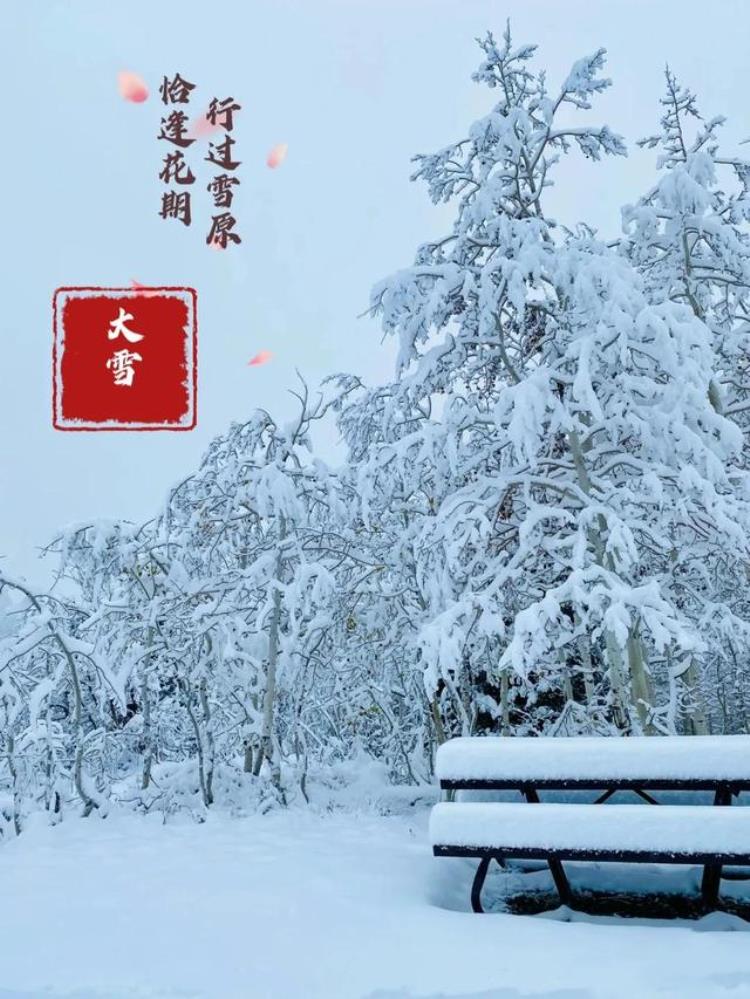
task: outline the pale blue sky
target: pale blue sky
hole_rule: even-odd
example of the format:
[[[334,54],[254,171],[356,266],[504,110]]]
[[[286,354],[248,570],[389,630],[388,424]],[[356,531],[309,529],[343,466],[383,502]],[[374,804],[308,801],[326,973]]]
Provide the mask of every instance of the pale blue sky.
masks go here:
[[[410,261],[415,245],[441,230],[447,215],[431,206],[422,189],[408,182],[411,156],[461,137],[469,123],[491,104],[492,94],[469,80],[479,56],[473,38],[490,27],[499,34],[510,16],[517,41],[536,41],[553,85],[575,59],[605,45],[614,88],[600,100],[595,116],[628,138],[632,158],[593,167],[577,158],[560,171],[551,207],[567,223],[581,218],[615,235],[621,206],[649,184],[655,153],[633,150],[634,140],[655,127],[665,61],[697,91],[706,114],[727,114],[731,139],[748,137],[750,5],[742,0],[547,0],[228,0],[224,3],[80,0],[29,0],[3,5],[0,44],[4,81],[2,184],[3,245],[0,380],[0,549],[6,569],[38,579],[35,552],[60,526],[102,516],[141,519],[155,511],[171,483],[193,469],[210,437],[260,405],[284,417],[292,405],[285,393],[298,366],[312,385],[333,371],[352,370],[374,382],[388,376],[393,358],[372,321],[359,319],[374,281]],[[199,425],[192,433],[63,433],[52,430],[50,409],[51,295],[59,284],[127,285],[134,278],[145,284],[187,284],[197,288],[199,319]],[[161,105],[154,93],[163,74],[178,71],[197,84],[192,106],[231,94],[244,106],[236,127],[242,189],[236,203],[243,244],[222,254],[204,245],[208,201],[195,205],[192,229],[158,219],[162,146],[156,139]],[[115,79],[122,68],[142,73],[152,89],[152,99],[138,106],[119,99]],[[276,142],[289,143],[288,161],[275,172],[265,167],[265,153]],[[261,349],[272,350],[275,361],[250,369],[246,361]]]

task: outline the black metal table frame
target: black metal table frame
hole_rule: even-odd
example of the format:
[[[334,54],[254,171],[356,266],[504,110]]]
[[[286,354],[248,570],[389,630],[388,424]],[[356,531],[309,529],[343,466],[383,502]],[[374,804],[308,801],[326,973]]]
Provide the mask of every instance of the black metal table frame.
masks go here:
[[[562,904],[573,906],[573,893],[562,863],[566,860],[635,863],[691,864],[704,866],[701,893],[705,909],[718,908],[721,879],[746,880],[750,875],[722,873],[724,866],[750,866],[750,855],[687,853],[671,853],[648,851],[543,850],[498,845],[491,848],[478,848],[444,845],[433,846],[433,854],[438,856],[477,857],[481,859],[472,884],[471,901],[473,912],[484,912],[481,903],[481,893],[492,859],[503,867],[506,859],[546,860]],[[530,804],[540,803],[539,790],[604,791],[594,803],[600,805],[619,792],[633,792],[651,805],[661,804],[646,791],[714,791],[714,806],[731,806],[732,797],[750,789],[750,779],[737,781],[652,779],[601,780],[554,779],[530,782],[514,780],[478,779],[441,779],[440,784],[442,790],[518,790]]]

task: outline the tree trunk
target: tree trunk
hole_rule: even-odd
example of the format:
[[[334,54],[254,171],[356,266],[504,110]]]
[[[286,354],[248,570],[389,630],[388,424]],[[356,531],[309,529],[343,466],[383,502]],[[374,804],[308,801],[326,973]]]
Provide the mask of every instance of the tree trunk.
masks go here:
[[[202,801],[207,809],[212,803],[212,799],[206,779],[206,767],[205,754],[202,733],[193,709],[191,688],[186,680],[179,680],[180,686],[182,691],[186,710],[194,731],[196,741],[198,761],[198,772]]]
[[[153,757],[151,718],[151,709],[149,685],[149,678],[151,657],[149,655],[144,664],[144,671],[141,686],[141,702],[143,718],[143,734],[144,754],[142,772],[141,787],[142,791],[150,786]],[[147,640],[150,647],[152,639],[152,629],[148,628]]]
[[[607,630],[605,641],[609,663],[608,671],[614,699],[614,714],[618,727],[625,727],[626,720],[623,716],[623,710],[628,701],[635,707],[643,729],[648,734],[653,734],[654,730],[649,721],[652,702],[652,694],[645,669],[643,644],[635,624],[629,629],[627,642],[628,666],[631,676],[631,697],[627,696],[626,690],[623,654],[613,634]],[[590,496],[591,484],[580,440],[576,431],[568,431],[568,438],[581,489]],[[614,572],[613,560],[606,552],[603,540],[606,524],[603,517],[598,517],[598,529],[592,527],[588,533],[597,562],[604,568]]]
[[[591,643],[588,635],[581,634],[577,642],[581,667],[581,673],[584,685],[584,693],[587,706],[589,707],[593,704],[595,696],[594,679],[594,673],[591,652]],[[580,617],[576,614],[575,619],[576,627],[580,626]]]
[[[508,670],[504,670],[501,675],[501,735],[508,736],[510,732],[509,685],[509,674]]]
[[[650,680],[646,666],[642,643],[637,626],[633,626],[628,636],[627,645],[628,663],[630,672],[632,701],[636,707],[642,730],[647,735],[654,735],[655,731],[649,710],[653,702],[653,697]]]
[[[278,764],[274,760],[273,727],[274,723],[274,712],[276,693],[276,672],[278,657],[278,639],[281,609],[281,593],[278,586],[274,586],[273,602],[268,641],[268,659],[263,709],[263,715],[261,735],[261,750],[256,761],[257,773],[264,758],[268,761],[272,771],[278,769]]]
[[[15,741],[12,735],[8,734],[6,743],[8,766],[12,782],[13,800],[13,823],[16,836],[19,836],[21,832],[21,822],[20,817],[21,809],[20,796],[18,786],[18,777],[14,754],[15,746]]]
[[[282,568],[282,558],[281,551],[286,535],[286,520],[281,514],[278,545],[279,549],[276,565],[276,580],[273,591],[271,619],[269,627],[266,684],[264,695],[262,728],[261,733],[261,746],[255,764],[255,775],[259,775],[263,759],[267,760],[271,769],[271,781],[280,788],[280,762],[275,756],[273,735],[275,702],[276,698],[276,674],[279,646],[279,635],[281,612],[281,592],[279,585]]]
[[[435,733],[435,739],[438,747],[446,741],[446,737],[437,696],[436,693],[430,700],[430,710]]]
[[[691,658],[690,664],[685,674],[685,683],[690,692],[692,705],[688,720],[692,734],[705,735],[709,731],[704,701],[700,685],[699,670],[695,659]]]
[[[200,682],[199,693],[204,723],[206,746],[204,765],[206,796],[208,805],[213,804],[213,781],[215,761],[215,747],[211,721],[211,712],[207,694],[207,685],[205,678]]]

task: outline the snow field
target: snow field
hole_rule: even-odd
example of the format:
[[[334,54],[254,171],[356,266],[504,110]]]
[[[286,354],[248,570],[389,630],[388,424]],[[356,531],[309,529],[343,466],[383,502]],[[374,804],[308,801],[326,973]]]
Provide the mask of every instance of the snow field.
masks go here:
[[[718,914],[696,923],[599,920],[573,915],[572,921],[493,914],[478,917],[467,910],[473,862],[431,858],[424,812],[401,816],[283,811],[242,819],[215,814],[204,823],[113,815],[107,819],[67,820],[57,828],[34,826],[0,849],[0,999],[375,999],[642,999],[750,999],[750,948],[742,921]]]

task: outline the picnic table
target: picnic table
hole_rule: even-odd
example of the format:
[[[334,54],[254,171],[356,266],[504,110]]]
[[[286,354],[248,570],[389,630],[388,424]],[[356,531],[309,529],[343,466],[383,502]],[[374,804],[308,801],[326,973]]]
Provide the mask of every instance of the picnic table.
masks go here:
[[[598,737],[485,737],[453,739],[438,749],[436,768],[441,788],[447,791],[518,791],[527,803],[461,800],[436,804],[431,814],[430,835],[435,856],[478,857],[479,863],[471,891],[472,909],[482,913],[481,892],[492,859],[503,865],[507,859],[544,860],[549,867],[562,903],[573,906],[573,896],[562,861],[694,864],[704,867],[701,894],[706,909],[717,908],[724,867],[750,865],[750,809],[704,804],[661,804],[651,791],[712,792],[714,805],[725,806],[750,787],[750,736]],[[540,791],[600,791],[592,803],[541,802]],[[621,792],[631,792],[641,800],[637,804],[603,804]]]

